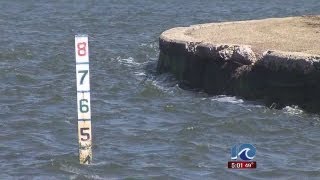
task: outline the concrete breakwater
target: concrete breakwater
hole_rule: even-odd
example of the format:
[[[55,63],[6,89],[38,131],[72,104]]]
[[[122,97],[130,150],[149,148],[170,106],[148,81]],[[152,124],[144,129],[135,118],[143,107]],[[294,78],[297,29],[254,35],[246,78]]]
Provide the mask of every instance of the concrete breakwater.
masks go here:
[[[159,73],[170,72],[174,74],[181,84],[190,88],[199,89],[213,95],[223,94],[239,96],[251,100],[261,100],[269,106],[276,108],[280,108],[287,105],[297,105],[308,111],[315,112],[320,112],[320,16],[302,16],[300,17],[276,18],[270,19],[194,25],[189,27],[180,27],[171,29],[166,31],[161,34],[159,42],[160,52],[158,65],[157,69]]]

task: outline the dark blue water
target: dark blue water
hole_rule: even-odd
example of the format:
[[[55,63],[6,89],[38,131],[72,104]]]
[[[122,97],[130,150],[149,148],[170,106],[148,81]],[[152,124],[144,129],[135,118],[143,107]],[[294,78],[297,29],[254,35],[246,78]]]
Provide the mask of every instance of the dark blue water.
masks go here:
[[[255,102],[249,102],[235,97],[221,96],[209,96],[203,93],[192,92],[180,89],[175,79],[169,74],[157,75],[155,71],[158,54],[158,38],[161,32],[172,27],[202,23],[290,16],[310,14],[320,14],[320,1],[316,0],[271,0],[267,1],[257,0],[204,0],[200,1],[182,0],[143,0],[69,1],[1,0],[0,5],[0,123],[0,179],[159,179],[281,179],[320,179],[320,115],[306,113],[295,106],[277,110],[269,109]],[[78,159],[75,68],[74,51],[74,36],[77,32],[89,34],[91,69],[93,143],[93,164],[89,166],[80,166]],[[230,148],[237,143],[252,143],[256,148],[257,170],[230,170],[225,167],[231,159]]]

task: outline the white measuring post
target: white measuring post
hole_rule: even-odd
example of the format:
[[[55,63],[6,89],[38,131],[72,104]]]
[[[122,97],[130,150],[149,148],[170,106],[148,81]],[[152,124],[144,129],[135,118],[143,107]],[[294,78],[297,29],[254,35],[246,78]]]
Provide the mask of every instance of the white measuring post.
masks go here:
[[[78,123],[78,130],[79,152],[79,156],[80,164],[90,164],[92,160],[92,141],[91,116],[90,93],[90,88],[89,65],[89,56],[88,35],[75,35],[75,46],[76,68],[77,90],[77,101]]]

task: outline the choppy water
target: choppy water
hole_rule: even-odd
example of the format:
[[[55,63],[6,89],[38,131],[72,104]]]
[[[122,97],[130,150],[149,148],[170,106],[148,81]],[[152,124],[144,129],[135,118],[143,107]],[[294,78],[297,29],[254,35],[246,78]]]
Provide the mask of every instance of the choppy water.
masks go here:
[[[186,91],[179,88],[174,78],[170,74],[156,75],[155,70],[158,54],[158,37],[162,31],[177,26],[184,26],[199,23],[287,16],[306,14],[320,14],[320,1],[316,0],[276,0],[262,1],[205,0],[201,1],[183,0],[143,0],[69,1],[1,0],[0,5],[0,118],[0,179],[121,179],[125,178],[140,179],[222,179],[277,178],[290,179],[311,178],[318,179],[320,175],[320,116],[306,113],[296,107],[287,107],[281,110],[272,110],[254,102],[249,102],[235,97],[221,96],[209,96],[203,93]],[[88,33],[90,38],[93,140],[94,163],[89,166],[80,166],[78,162],[75,67],[74,52],[74,37],[75,33]],[[254,170],[227,170],[226,165],[230,158],[230,148],[236,143],[252,143],[257,149],[256,158],[258,168]]]

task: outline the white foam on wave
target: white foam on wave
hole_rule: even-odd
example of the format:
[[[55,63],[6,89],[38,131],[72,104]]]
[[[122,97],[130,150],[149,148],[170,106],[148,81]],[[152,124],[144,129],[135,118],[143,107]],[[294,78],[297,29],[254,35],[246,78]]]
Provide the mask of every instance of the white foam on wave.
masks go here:
[[[211,101],[226,102],[234,104],[242,104],[244,101],[243,100],[233,96],[229,96],[221,95],[222,96],[217,96],[211,99]]]
[[[86,173],[86,172],[84,173],[80,168],[73,166],[62,164],[60,168],[60,170],[64,171],[65,172],[72,173],[72,176],[71,174],[70,179],[79,179],[79,177],[84,176],[85,178],[92,179],[97,179],[101,180],[105,179],[105,178],[98,176],[100,175]]]
[[[151,43],[142,43],[138,46],[143,47],[147,47],[153,49],[158,50],[158,42],[155,42]]]
[[[162,83],[155,80],[151,80],[151,84],[158,89],[164,92],[167,92],[168,88],[166,88],[161,84]]]
[[[160,75],[155,79],[151,79],[151,83],[154,87],[167,94],[172,95],[176,93],[176,91],[180,89],[178,83],[174,77],[173,79],[173,75],[169,73],[165,73]]]
[[[123,58],[122,58],[119,56],[115,58],[113,58],[121,64],[125,65],[129,67],[139,66],[144,63],[140,63],[136,62],[134,58],[133,57]]]
[[[90,179],[104,180],[106,179],[97,175],[83,175],[85,178]],[[70,178],[71,180],[75,180],[80,178],[81,180],[80,176],[81,177],[80,175],[71,175]],[[111,180],[113,179],[111,178],[107,178]]]
[[[284,112],[291,115],[299,115],[303,113],[303,109],[302,111],[298,106],[287,106],[283,108]]]
[[[146,76],[146,73],[144,72],[135,72],[134,74],[137,76]]]
[[[148,75],[144,72],[140,71],[136,71],[135,73],[134,71],[134,74],[137,80],[142,81],[140,82],[144,82],[146,80],[147,76]]]

